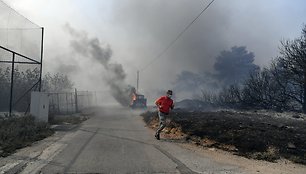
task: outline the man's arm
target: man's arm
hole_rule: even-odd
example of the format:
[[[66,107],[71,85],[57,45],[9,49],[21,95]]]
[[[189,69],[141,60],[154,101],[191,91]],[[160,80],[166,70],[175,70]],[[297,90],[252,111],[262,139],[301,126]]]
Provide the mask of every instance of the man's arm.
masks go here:
[[[174,103],[172,103],[171,108],[172,111],[174,108]]]
[[[161,104],[161,97],[159,98],[155,101],[155,105],[159,107]]]

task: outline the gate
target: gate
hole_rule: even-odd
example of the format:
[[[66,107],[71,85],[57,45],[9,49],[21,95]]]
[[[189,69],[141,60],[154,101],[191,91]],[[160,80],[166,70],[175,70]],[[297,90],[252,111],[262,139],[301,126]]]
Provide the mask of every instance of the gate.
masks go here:
[[[97,102],[96,93],[97,92],[89,91],[79,91],[75,90],[75,92],[70,92],[52,93],[48,93],[49,97],[49,113],[52,114],[59,114],[57,115],[66,114],[71,114],[76,113],[86,108],[93,107],[97,105],[96,100]]]

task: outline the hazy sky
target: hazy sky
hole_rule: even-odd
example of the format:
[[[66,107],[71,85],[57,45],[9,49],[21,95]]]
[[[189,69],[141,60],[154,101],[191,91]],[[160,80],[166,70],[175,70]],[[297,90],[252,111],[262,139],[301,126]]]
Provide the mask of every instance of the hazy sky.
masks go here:
[[[111,61],[122,64],[126,74],[126,82],[135,86],[137,69],[141,69],[154,59],[177,35],[210,1],[202,0],[3,0],[8,4],[40,26],[45,27],[45,48],[44,71],[61,71],[66,73],[75,81],[78,88],[87,89],[106,90],[101,75],[106,72],[102,66],[74,53],[70,45],[71,37],[63,27],[68,24],[75,30],[87,34],[89,38],[98,38],[102,46],[111,47],[112,53]],[[280,39],[292,39],[300,35],[302,27],[306,22],[306,0],[216,0],[210,7],[184,34],[168,51],[164,56],[139,74],[141,78],[140,88],[142,92],[148,95],[152,91],[156,91],[171,88],[177,76],[181,71],[186,70],[197,73],[211,71],[215,60],[220,51],[225,49],[229,50],[233,46],[246,46],[248,50],[255,53],[255,63],[261,66],[268,65],[271,59],[277,55]],[[149,97],[155,97],[152,93]]]

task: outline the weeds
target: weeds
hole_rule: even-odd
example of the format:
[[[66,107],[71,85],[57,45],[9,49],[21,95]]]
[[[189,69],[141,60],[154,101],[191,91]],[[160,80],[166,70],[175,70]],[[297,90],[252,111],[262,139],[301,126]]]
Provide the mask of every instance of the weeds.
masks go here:
[[[4,157],[7,156],[16,151],[16,149],[19,149],[23,147],[31,145],[32,143],[36,141],[41,140],[53,134],[54,132],[52,131],[47,123],[39,122],[35,121],[35,118],[31,116],[27,116],[21,117],[11,116],[13,117],[1,118],[0,119],[0,156]]]

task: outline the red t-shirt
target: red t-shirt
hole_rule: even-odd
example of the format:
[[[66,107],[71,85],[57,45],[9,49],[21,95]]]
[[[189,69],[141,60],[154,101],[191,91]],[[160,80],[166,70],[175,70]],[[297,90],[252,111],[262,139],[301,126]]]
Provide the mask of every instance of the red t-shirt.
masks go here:
[[[170,98],[166,96],[162,96],[156,100],[155,103],[155,104],[159,106],[159,111],[164,113],[168,114],[170,110],[170,108],[173,109],[174,105],[173,100]]]

